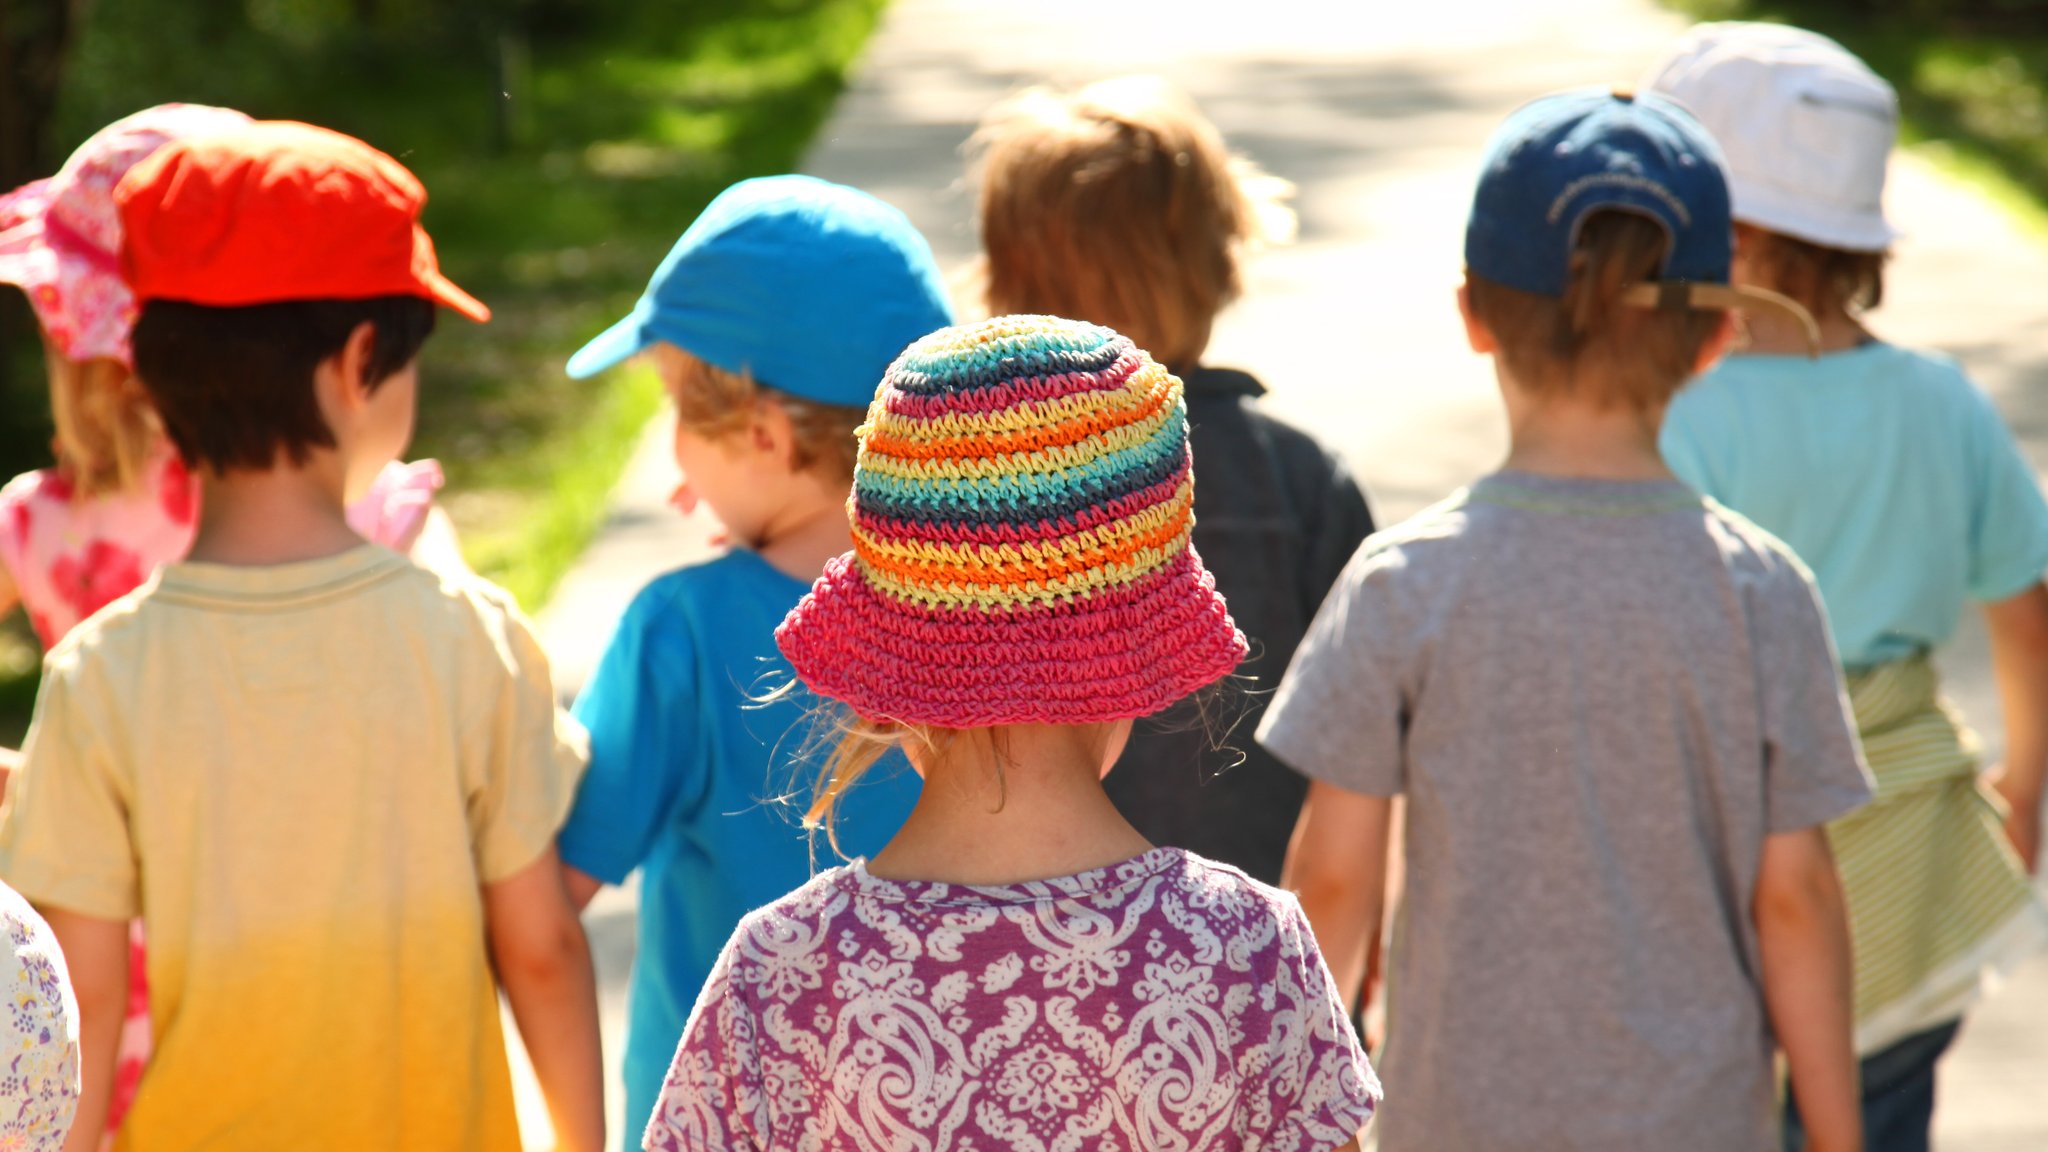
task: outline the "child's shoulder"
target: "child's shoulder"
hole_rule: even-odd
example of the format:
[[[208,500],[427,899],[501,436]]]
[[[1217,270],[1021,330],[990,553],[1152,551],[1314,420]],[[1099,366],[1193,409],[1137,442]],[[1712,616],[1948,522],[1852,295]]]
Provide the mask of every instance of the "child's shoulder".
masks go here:
[[[1354,568],[1402,573],[1416,567],[1458,562],[1468,555],[1472,536],[1485,533],[1484,525],[1475,521],[1470,489],[1463,489],[1391,526],[1376,531],[1361,544],[1352,562]]]
[[[741,548],[663,573],[647,583],[635,594],[622,619],[621,628],[639,631],[687,630],[703,632],[710,638],[737,632],[752,636],[765,628],[772,630],[801,598],[806,587],[777,571],[757,555]]]
[[[1703,524],[1723,563],[1739,582],[1764,586],[1800,590],[1802,594],[1814,585],[1813,574],[1791,547],[1747,517],[1709,497],[1703,497]]]

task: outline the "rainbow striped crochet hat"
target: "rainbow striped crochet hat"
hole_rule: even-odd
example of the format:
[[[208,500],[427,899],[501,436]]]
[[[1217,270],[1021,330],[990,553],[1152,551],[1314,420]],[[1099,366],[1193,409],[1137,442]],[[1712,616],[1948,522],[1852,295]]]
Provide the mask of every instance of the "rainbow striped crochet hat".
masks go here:
[[[1235,670],[1247,645],[1191,544],[1193,481],[1181,382],[1126,338],[1103,327],[1046,316],[1008,316],[937,331],[910,346],[888,370],[863,427],[851,502],[855,551],[833,561],[775,633],[780,648],[806,685],[869,718],[959,728],[1021,723],[1090,723],[1150,715]]]

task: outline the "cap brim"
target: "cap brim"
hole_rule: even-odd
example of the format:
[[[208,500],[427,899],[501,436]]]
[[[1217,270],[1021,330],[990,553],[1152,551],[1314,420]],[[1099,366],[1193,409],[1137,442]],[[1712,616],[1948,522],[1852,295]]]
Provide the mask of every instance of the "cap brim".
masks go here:
[[[576,379],[589,378],[623,362],[641,351],[651,342],[646,333],[646,324],[640,308],[636,306],[635,310],[591,340],[569,358],[566,368],[567,376]]]
[[[437,270],[426,272],[423,278],[423,284],[429,296],[438,303],[477,323],[487,323],[491,317],[491,310],[480,301],[456,285]]]

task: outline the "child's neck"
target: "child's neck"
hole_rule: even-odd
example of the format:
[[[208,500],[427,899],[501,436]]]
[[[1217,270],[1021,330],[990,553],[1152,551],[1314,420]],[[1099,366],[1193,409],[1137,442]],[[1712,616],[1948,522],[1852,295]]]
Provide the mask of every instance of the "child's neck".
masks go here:
[[[822,574],[827,562],[852,549],[853,542],[847,509],[847,493],[852,480],[829,479],[807,471],[793,487],[794,498],[779,511],[762,533],[755,550],[770,566],[800,582],[809,583]]]
[[[1087,729],[1053,725],[1022,725],[1006,728],[1000,758],[995,744],[980,733],[963,734],[942,757],[924,766],[925,782],[918,802],[898,834],[870,861],[869,872],[882,878],[985,885],[1009,884],[1071,875],[1119,863],[1149,850],[1151,845],[1117,810],[1101,786],[1102,747],[1088,744]]]
[[[266,566],[328,558],[364,544],[346,521],[342,472],[331,453],[318,452],[306,466],[281,465],[265,471],[239,470],[223,474],[206,469],[199,476],[202,487],[201,513],[196,538],[188,556],[190,561],[237,566]]]
[[[1502,383],[1510,427],[1510,451],[1502,467],[1508,470],[1555,477],[1623,481],[1652,481],[1673,479],[1657,445],[1664,410],[1640,410],[1624,404],[1601,407],[1570,395],[1535,398],[1504,377]],[[1610,389],[1581,388],[1585,394],[1616,394]]]

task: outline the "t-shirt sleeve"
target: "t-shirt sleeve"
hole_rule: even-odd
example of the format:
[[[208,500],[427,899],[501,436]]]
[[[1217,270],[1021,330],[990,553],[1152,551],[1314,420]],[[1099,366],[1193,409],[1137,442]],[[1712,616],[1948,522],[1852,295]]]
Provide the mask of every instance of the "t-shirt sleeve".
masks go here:
[[[2014,596],[2042,579],[2048,568],[2048,502],[2044,500],[2034,469],[2024,456],[1989,399],[1973,388],[1973,458],[1977,466],[1973,480],[1968,589],[1972,600],[1991,602]]]
[[[1272,1013],[1265,1017],[1265,1035],[1249,1035],[1240,1062],[1244,1122],[1240,1136],[1262,1148],[1333,1149],[1355,1138],[1370,1119],[1381,1096],[1381,1087],[1345,1011],[1305,915],[1291,897],[1284,897],[1275,945],[1278,954],[1271,981]]]
[[[696,1001],[641,1142],[647,1152],[739,1152],[766,1147],[768,1103],[758,1041],[760,1022],[731,978],[738,946],[738,935],[727,945]]]
[[[620,884],[645,860],[680,801],[687,749],[691,746],[695,673],[689,652],[676,650],[675,638],[652,634],[660,603],[642,597],[627,612],[575,706],[575,716],[590,732],[591,761],[558,842],[565,862],[607,884]]]
[[[1403,565],[1399,547],[1377,547],[1369,541],[1354,557],[1328,595],[1293,659],[1256,733],[1259,743],[1290,767],[1304,775],[1361,793],[1392,796],[1405,786],[1404,747],[1407,702],[1403,684],[1406,661],[1390,576]]]
[[[1758,596],[1755,640],[1759,663],[1759,695],[1764,721],[1766,789],[1765,816],[1767,831],[1774,834],[1815,826],[1836,818],[1867,802],[1872,792],[1819,594],[1805,568],[1784,554]]]
[[[127,819],[133,790],[109,740],[115,729],[112,721],[100,715],[90,679],[81,680],[77,665],[58,650],[46,667],[34,717],[23,751],[23,766],[10,780],[5,806],[0,808],[0,877],[33,903],[109,920],[128,920],[140,915],[139,875]]]
[[[479,876],[486,884],[506,879],[532,864],[555,840],[588,757],[587,738],[582,729],[557,702],[547,659],[524,616],[511,604],[492,597],[478,597],[486,615],[493,659],[488,673],[497,681],[489,692],[488,707],[467,742],[470,832]]]

